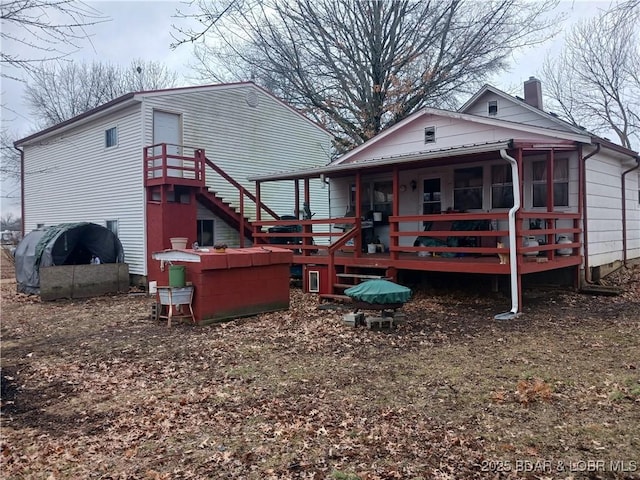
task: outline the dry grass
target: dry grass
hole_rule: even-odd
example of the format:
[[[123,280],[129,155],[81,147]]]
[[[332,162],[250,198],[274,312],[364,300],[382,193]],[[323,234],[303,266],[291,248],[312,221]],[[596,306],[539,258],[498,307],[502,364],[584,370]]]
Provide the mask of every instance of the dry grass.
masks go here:
[[[2,322],[3,351],[2,464],[4,478],[246,478],[423,479],[441,478],[638,478],[640,443],[640,308],[636,270],[624,282],[630,289],[621,297],[595,297],[560,291],[530,294],[525,315],[511,322],[495,322],[492,315],[506,302],[498,296],[455,291],[420,291],[405,308],[409,322],[390,333],[343,327],[340,311],[318,310],[315,299],[292,290],[292,310],[203,328],[178,325],[170,330],[148,318],[151,300],[135,295],[46,303],[13,293],[12,286],[3,285]]]

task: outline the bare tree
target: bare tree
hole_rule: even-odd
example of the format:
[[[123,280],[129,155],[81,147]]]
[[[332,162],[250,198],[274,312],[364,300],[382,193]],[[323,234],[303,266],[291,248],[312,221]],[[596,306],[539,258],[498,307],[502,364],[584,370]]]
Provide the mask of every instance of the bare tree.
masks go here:
[[[558,57],[546,59],[543,69],[543,76],[551,105],[572,124],[585,126],[598,135],[614,131],[623,147],[632,148],[640,139],[640,35],[637,28],[640,23],[640,0],[633,0],[616,4],[596,17],[577,24],[566,37],[564,50]]]
[[[557,4],[553,1],[500,0],[488,2],[457,0],[436,1],[422,0],[220,0],[197,0],[202,30],[177,30],[178,43],[195,42],[201,76],[218,80],[255,79],[333,131],[338,149],[343,151],[361,143],[426,105],[452,106],[458,94],[475,90],[487,76],[503,69],[514,49],[543,42],[553,33],[547,13]]]
[[[9,230],[16,231],[21,229],[21,221],[20,217],[16,217],[13,213],[9,212],[0,216],[0,230]]]
[[[174,87],[177,81],[177,74],[158,62],[137,60],[125,68],[106,63],[76,63],[60,62],[48,63],[32,72],[31,79],[26,86],[26,98],[35,117],[40,119],[43,127],[56,124],[96,107],[129,92]]]
[[[3,47],[0,55],[2,70],[1,77],[20,80],[19,75],[10,73],[9,66],[19,70],[30,70],[45,60],[62,58],[80,47],[81,41],[89,38],[87,27],[106,21],[97,10],[81,1],[73,0],[5,0],[0,3],[1,33]]]

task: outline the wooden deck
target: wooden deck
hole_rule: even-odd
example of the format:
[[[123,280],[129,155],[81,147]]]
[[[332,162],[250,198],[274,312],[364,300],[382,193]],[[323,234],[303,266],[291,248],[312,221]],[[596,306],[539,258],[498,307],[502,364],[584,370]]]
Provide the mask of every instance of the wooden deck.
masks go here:
[[[423,271],[497,274],[510,275],[510,264],[501,264],[497,255],[485,255],[481,256],[473,255],[451,257],[435,256],[421,256],[416,253],[399,253],[398,259],[392,259],[390,253],[362,254],[356,257],[353,252],[339,251],[334,254],[334,266],[351,266],[365,268],[376,268],[380,269],[393,267],[397,269]],[[576,255],[571,256],[555,256],[551,261],[545,256],[523,256],[519,266],[519,273],[524,274],[545,271],[580,265],[583,257]],[[324,265],[329,264],[329,256],[326,250],[321,250],[316,253],[309,255],[294,255],[294,264],[317,264]]]

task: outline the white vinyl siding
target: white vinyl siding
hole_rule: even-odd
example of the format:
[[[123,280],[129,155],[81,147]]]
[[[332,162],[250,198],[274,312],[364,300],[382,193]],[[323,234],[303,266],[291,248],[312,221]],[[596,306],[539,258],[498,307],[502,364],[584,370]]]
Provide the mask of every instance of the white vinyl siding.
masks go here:
[[[622,216],[621,183],[622,173],[630,167],[622,167],[618,159],[608,157],[602,152],[587,160],[586,167],[588,219],[589,261],[592,267],[609,264],[623,259],[622,246]],[[640,256],[640,210],[637,203],[637,187],[635,175],[627,175],[626,179],[627,211],[627,238],[628,258],[634,258]]]
[[[488,117],[540,127],[545,127],[560,130],[559,125],[547,117],[540,115],[534,111],[518,103],[497,95],[492,92],[487,92],[475,101],[475,103],[467,108],[463,113],[474,115]],[[497,102],[497,111],[495,115],[490,115],[488,109],[489,102]]]
[[[214,220],[214,243],[223,243],[231,247],[237,247],[240,245],[239,232],[233,228],[214,214],[202,204],[198,203],[197,208],[197,220]],[[246,239],[245,246],[250,246],[251,242],[250,239]]]
[[[183,132],[183,144],[189,147],[204,149],[208,158],[246,188],[254,193],[254,184],[246,179],[259,173],[271,173],[325,165],[330,161],[330,135],[259,89],[250,85],[231,85],[210,89],[149,95],[145,100],[145,120],[148,127],[145,132],[145,142],[150,145],[152,141],[152,113],[154,108],[174,112],[182,112]],[[294,209],[294,193],[293,182],[275,182],[261,184],[261,200],[279,215],[291,215]],[[238,192],[206,166],[208,186],[226,201],[238,208],[239,204]],[[328,217],[328,189],[322,189],[320,180],[311,184],[311,210],[316,213],[316,218]],[[248,218],[256,218],[252,202],[245,199],[245,208]],[[257,98],[257,106],[253,107],[248,104]],[[192,155],[189,150],[185,149],[184,155]]]
[[[42,223],[49,226],[61,223],[86,221],[105,226],[105,220],[118,220],[118,236],[123,245],[126,261],[132,274],[145,275],[145,205],[144,201],[142,149],[139,106],[133,106],[100,119],[77,127],[58,135],[41,140],[36,140],[37,144],[24,146],[26,171],[30,173],[25,176],[24,204],[25,208],[25,229],[27,233]],[[105,148],[105,131],[118,124],[118,148]]]
[[[482,144],[526,137],[529,141],[536,140],[543,142],[553,141],[552,137],[512,129],[507,126],[501,127],[443,116],[431,115],[418,116],[402,128],[348,158],[349,163],[371,159],[388,158],[428,151],[459,147],[465,145]],[[437,137],[436,142],[425,144],[424,139],[425,128],[435,126]]]

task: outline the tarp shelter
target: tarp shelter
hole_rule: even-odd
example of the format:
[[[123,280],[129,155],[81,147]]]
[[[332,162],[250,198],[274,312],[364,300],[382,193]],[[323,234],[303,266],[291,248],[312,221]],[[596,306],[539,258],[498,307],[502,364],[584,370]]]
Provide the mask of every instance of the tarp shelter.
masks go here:
[[[18,292],[33,294],[40,294],[40,282],[39,267],[89,264],[93,255],[97,256],[102,263],[124,263],[124,251],[121,243],[115,234],[105,227],[92,223],[83,222],[62,224],[32,231],[26,235],[16,248],[15,255],[15,263],[17,286]]]

